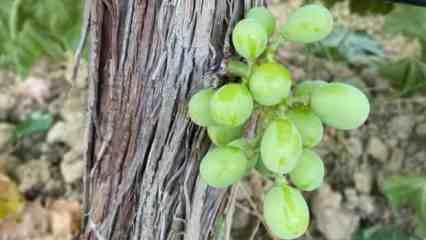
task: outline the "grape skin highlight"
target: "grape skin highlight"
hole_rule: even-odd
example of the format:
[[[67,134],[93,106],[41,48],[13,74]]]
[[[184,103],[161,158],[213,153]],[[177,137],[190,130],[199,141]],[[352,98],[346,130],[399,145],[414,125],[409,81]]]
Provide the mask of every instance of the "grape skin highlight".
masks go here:
[[[262,161],[267,168],[273,172],[283,174],[287,173],[294,169],[298,160],[302,153],[302,142],[301,137],[295,125],[287,119],[277,119],[270,123],[266,129],[262,138],[260,148]]]
[[[210,112],[215,122],[222,125],[232,127],[236,127],[242,125],[250,116],[253,110],[253,100],[248,89],[242,84],[230,83],[232,84],[227,84],[218,89],[213,95],[210,101]]]
[[[336,82],[337,83],[330,83],[322,85],[314,90],[312,94],[310,104],[313,111],[324,123],[335,128],[346,130],[358,128],[360,126],[365,122],[369,114],[370,108],[368,98],[358,89],[350,85]]]
[[[264,63],[254,68],[253,74],[250,78],[249,83],[249,87],[256,102],[262,105],[269,106],[277,104],[281,102],[285,98],[289,95],[290,91],[291,83],[291,79],[289,71],[286,68],[279,64],[273,63]]]
[[[254,60],[258,57],[265,51],[267,44],[268,40],[268,36],[265,28],[260,25],[256,20],[250,19],[244,19],[239,22],[234,28],[232,36],[232,40],[234,47],[238,54],[245,58],[249,60]]]
[[[188,108],[189,115],[192,121],[198,125],[204,127],[210,126],[215,124],[209,110],[210,106],[210,100],[214,92],[212,88],[209,88],[201,90],[191,97],[190,101],[189,102]]]
[[[310,109],[299,107],[291,110],[287,113],[287,117],[294,123],[298,130],[302,138],[303,146],[306,147],[313,147],[317,145],[321,142],[323,135],[323,126],[321,121]]]
[[[306,80],[296,85],[296,86],[294,90],[294,95],[300,97],[304,96],[306,97],[310,97],[312,93],[313,90],[319,86],[326,83],[325,81],[319,80]]]
[[[204,157],[201,162],[200,167],[200,176],[208,185],[219,188],[224,188],[229,186],[236,182],[245,174],[247,166],[247,160],[244,154],[240,149],[233,147],[226,146],[228,147],[218,147],[214,149],[209,151]]]
[[[243,128],[241,127],[243,126],[233,127],[228,127],[224,126],[214,125],[215,126],[210,126],[207,128],[207,132],[210,139],[213,143],[219,146],[225,145],[238,138],[241,137]]]
[[[304,149],[301,157],[296,167],[290,174],[290,178],[294,185],[299,189],[306,191],[311,191],[316,189],[321,186],[323,182],[325,171],[323,162],[319,156],[313,151],[308,149]]]
[[[300,191],[284,184],[285,185],[277,185],[273,187],[265,194],[263,208],[265,221],[272,233],[273,233],[280,238],[289,240],[297,238],[305,233],[309,225],[309,219],[310,219],[308,206]]]
[[[320,5],[316,4],[310,4],[302,7],[298,9],[290,15],[285,25],[283,26],[282,35],[286,40],[303,43],[310,43],[322,40],[331,33],[333,26],[333,18],[331,14],[328,9]]]
[[[269,10],[265,7],[257,7],[249,10],[246,17],[248,19],[252,19],[256,21],[264,27],[269,37],[270,36],[271,36],[275,29],[276,22],[275,18]]]

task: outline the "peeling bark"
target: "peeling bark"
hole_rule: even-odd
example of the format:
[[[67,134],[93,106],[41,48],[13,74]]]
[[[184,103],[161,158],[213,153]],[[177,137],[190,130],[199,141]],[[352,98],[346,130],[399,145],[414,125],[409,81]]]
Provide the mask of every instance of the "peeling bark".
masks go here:
[[[194,240],[208,239],[211,235],[216,217],[221,213],[226,197],[226,190],[210,188],[201,182],[198,176],[199,161],[209,147],[205,131],[192,124],[187,116],[187,99],[201,88],[219,84],[212,80],[223,59],[229,56],[229,38],[232,27],[242,16],[245,9],[264,4],[262,0],[91,0],[89,6],[90,46],[90,87],[86,158],[86,169],[84,181],[84,207],[85,215],[81,239],[114,240],[120,239],[147,240],[189,239]]]

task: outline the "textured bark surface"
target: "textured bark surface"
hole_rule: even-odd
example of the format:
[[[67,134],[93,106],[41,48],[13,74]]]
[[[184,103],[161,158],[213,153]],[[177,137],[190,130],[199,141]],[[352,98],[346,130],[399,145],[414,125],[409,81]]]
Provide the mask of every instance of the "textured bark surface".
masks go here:
[[[198,173],[199,162],[209,146],[205,131],[191,124],[187,116],[187,101],[192,94],[201,88],[218,84],[214,77],[214,73],[228,53],[230,31],[237,20],[241,18],[245,9],[263,4],[261,0],[93,0],[88,5],[90,11],[90,91],[86,157],[87,163],[84,184],[85,219],[81,239],[116,239],[147,240],[186,239],[191,240],[208,239],[217,216],[226,200],[226,190],[209,188],[199,180]]]

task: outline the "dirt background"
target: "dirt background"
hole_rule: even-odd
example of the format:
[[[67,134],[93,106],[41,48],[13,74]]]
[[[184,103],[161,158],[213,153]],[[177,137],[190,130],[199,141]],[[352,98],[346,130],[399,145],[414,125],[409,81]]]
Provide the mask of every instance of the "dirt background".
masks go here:
[[[426,97],[420,92],[409,98],[399,98],[387,80],[381,78],[375,68],[368,66],[349,67],[344,63],[303,56],[301,46],[290,44],[279,50],[279,59],[292,70],[294,80],[319,79],[328,81],[344,79],[358,86],[369,95],[372,107],[371,114],[366,124],[357,130],[343,132],[328,128],[323,141],[317,149],[326,164],[327,174],[325,184],[317,191],[306,194],[312,213],[312,222],[308,232],[302,239],[350,240],[352,235],[358,229],[376,225],[398,225],[408,232],[413,232],[414,220],[409,209],[395,210],[391,209],[382,192],[383,179],[388,176],[407,174],[426,174]],[[23,81],[11,73],[0,71],[0,189],[6,182],[11,190],[15,187],[22,203],[17,214],[0,221],[0,240],[12,239],[17,240],[58,240],[71,239],[78,231],[80,215],[81,181],[84,165],[82,157],[86,108],[87,80],[85,64],[82,68],[75,84],[70,81],[72,56],[59,63],[42,59],[34,67],[30,75]],[[255,172],[240,183],[236,195],[235,211],[232,226],[233,239],[272,239],[262,224],[261,210],[262,187],[271,184]],[[338,4],[333,10],[338,22],[353,29],[367,30],[384,44],[386,56],[396,58],[413,55],[418,49],[417,44],[400,36],[387,36],[382,33],[383,17],[378,16],[361,18],[350,15],[346,4]],[[48,131],[25,137],[13,144],[9,140],[13,135],[15,126],[33,111],[43,111],[53,113],[55,123]],[[272,0],[270,7],[282,22],[290,10],[300,5],[300,1],[289,1],[285,4]]]

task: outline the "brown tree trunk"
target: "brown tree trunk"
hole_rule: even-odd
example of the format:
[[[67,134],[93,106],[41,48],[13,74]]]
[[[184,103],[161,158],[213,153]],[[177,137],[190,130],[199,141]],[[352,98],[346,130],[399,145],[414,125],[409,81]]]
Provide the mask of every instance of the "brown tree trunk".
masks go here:
[[[211,234],[216,217],[221,213],[223,204],[226,200],[226,190],[210,188],[200,181],[198,174],[199,161],[209,147],[205,132],[191,123],[187,116],[187,100],[196,90],[219,83],[213,81],[214,71],[229,53],[229,39],[231,30],[237,20],[241,18],[245,9],[262,4],[262,0],[91,0],[90,7],[90,87],[87,141],[84,204],[85,217],[81,239],[114,240],[120,239],[141,240],[157,240],[180,239],[196,240],[207,239]]]

